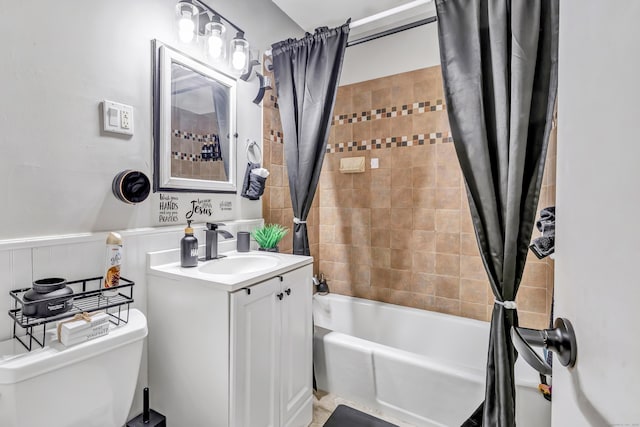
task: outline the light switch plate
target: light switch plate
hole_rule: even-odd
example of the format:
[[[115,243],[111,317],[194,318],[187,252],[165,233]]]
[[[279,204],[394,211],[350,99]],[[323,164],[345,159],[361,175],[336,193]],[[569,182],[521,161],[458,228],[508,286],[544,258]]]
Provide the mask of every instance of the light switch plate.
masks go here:
[[[133,135],[134,131],[133,125],[134,121],[133,116],[133,107],[131,106],[106,100],[103,100],[103,130],[106,132],[121,133],[119,134]]]
[[[379,168],[379,159],[377,158],[371,158],[370,163],[370,165],[371,169],[375,169]]]

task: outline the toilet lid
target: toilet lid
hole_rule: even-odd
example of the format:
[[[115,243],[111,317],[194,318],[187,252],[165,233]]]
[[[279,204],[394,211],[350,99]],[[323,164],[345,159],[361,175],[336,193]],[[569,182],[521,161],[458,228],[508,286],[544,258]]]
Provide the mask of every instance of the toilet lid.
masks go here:
[[[55,329],[48,330],[46,340],[49,344],[43,348],[36,348],[30,352],[19,342],[15,339],[0,342],[0,384],[13,384],[27,379],[65,366],[78,361],[109,351],[113,349],[144,338],[147,334],[147,324],[145,316],[138,309],[130,309],[128,323],[117,326],[111,324],[109,334],[74,346],[66,347],[57,341]],[[123,316],[126,320],[126,311]]]

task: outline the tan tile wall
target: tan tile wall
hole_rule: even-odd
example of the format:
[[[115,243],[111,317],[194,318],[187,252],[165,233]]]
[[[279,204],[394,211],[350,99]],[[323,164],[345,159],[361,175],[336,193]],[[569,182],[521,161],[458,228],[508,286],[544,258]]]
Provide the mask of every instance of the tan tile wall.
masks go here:
[[[538,207],[538,213],[543,207],[556,206],[556,164],[557,142],[557,117],[554,116],[553,128],[550,137],[542,185]],[[554,260],[548,257],[543,260],[546,265],[546,302],[545,308],[547,309],[544,319],[530,314],[525,315],[524,322],[528,322],[527,316],[531,318],[531,322],[542,327],[547,327],[549,320],[549,309],[552,303],[554,283]],[[538,230],[534,228],[533,238],[539,237],[541,234]],[[535,255],[531,254],[528,260],[536,259]],[[528,284],[524,281],[523,285]]]
[[[478,251],[461,172],[450,136],[439,66],[424,69],[341,87],[338,92],[334,112],[335,121],[331,132],[317,196],[318,210],[313,222],[318,234],[318,269],[329,277],[333,292],[488,321],[493,305],[493,297]],[[546,327],[553,284],[553,261],[539,260],[530,255],[518,298],[521,324],[532,327]],[[290,207],[279,193],[286,183],[272,182],[269,190],[279,189],[263,204],[265,215],[272,221],[290,221]],[[273,141],[282,137],[277,111],[271,100],[265,102],[265,145],[280,151],[282,146]],[[546,170],[539,207],[555,204],[555,172]],[[339,173],[340,158],[365,156],[366,172],[357,174]],[[549,150],[547,168],[555,168],[555,136]],[[282,155],[271,151],[272,164],[277,167]],[[370,169],[371,158],[378,158],[380,168]],[[281,175],[286,182],[286,166]]]

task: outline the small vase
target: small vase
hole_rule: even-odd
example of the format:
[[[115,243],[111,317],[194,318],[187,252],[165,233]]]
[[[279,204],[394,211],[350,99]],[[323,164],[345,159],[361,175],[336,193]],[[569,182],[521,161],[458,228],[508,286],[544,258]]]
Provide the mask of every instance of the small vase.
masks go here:
[[[275,252],[279,253],[279,249],[278,246],[276,246],[272,248],[265,248],[259,247],[258,250],[261,251],[271,252]]]

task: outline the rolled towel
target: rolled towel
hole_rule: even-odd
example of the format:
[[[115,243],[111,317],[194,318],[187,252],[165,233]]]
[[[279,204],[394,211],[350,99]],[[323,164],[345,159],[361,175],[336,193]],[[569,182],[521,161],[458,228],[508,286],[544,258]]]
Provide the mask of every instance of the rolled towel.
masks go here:
[[[536,258],[542,259],[549,255],[553,254],[555,249],[555,237],[542,236],[533,240],[532,244],[529,247],[533,253],[538,257]]]

